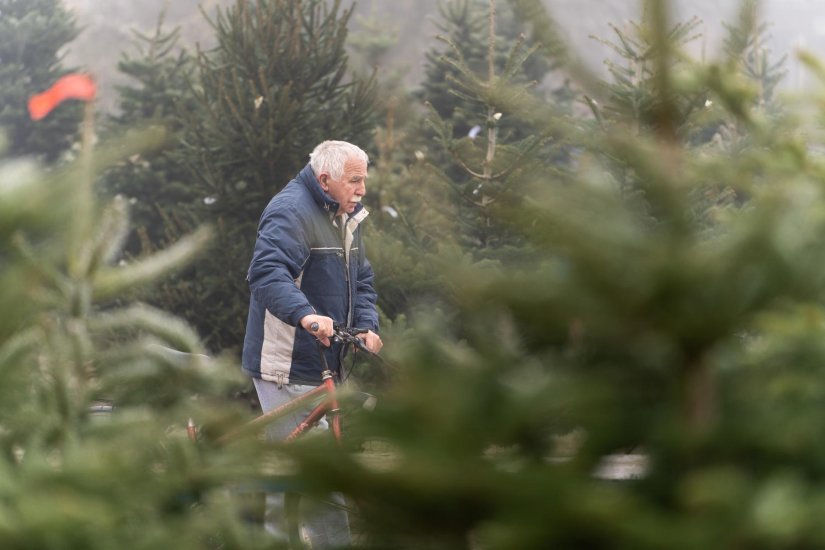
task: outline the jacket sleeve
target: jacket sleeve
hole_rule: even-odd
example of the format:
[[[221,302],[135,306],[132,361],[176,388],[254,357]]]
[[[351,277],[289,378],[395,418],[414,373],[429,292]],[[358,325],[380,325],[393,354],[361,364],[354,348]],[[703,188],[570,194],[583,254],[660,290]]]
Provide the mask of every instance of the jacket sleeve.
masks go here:
[[[359,263],[357,275],[355,309],[354,314],[355,326],[361,328],[368,328],[376,333],[379,328],[379,323],[377,309],[377,293],[374,286],[374,273],[370,264],[364,252],[364,244],[362,239],[360,246]]]
[[[269,312],[286,323],[296,327],[303,316],[315,312],[296,283],[310,254],[310,245],[307,233],[301,218],[293,208],[270,205],[265,211],[260,223],[252,261],[247,276],[251,292],[255,300],[264,305]]]

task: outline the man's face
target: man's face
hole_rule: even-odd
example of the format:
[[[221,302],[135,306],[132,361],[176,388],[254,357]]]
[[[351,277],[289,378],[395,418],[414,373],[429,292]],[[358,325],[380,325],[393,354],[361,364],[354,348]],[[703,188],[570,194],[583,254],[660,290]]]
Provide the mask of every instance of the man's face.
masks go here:
[[[319,176],[319,180],[323,189],[340,205],[337,214],[352,213],[366,193],[367,164],[358,158],[350,158],[345,162],[343,174],[340,179],[333,179],[327,172],[322,172]]]

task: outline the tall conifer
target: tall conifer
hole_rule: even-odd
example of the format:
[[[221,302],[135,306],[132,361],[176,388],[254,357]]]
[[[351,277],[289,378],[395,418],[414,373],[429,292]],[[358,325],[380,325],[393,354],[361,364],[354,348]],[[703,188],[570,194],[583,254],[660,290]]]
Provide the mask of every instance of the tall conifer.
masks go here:
[[[519,246],[501,225],[497,224],[495,211],[500,205],[517,203],[523,194],[517,185],[526,173],[537,168],[537,163],[550,170],[562,162],[552,151],[559,144],[547,145],[552,142],[550,135],[522,120],[517,120],[505,107],[505,101],[514,102],[520,96],[539,98],[542,94],[535,89],[537,82],[530,79],[529,62],[539,48],[523,36],[513,41],[504,39],[498,32],[500,3],[460,1],[448,4],[454,11],[443,12],[459,19],[449,23],[466,34],[466,43],[443,38],[448,48],[430,69],[447,68],[444,84],[433,82],[436,91],[445,84],[447,94],[436,93],[436,103],[430,103],[430,123],[439,147],[432,149],[433,161],[443,166],[442,181],[452,189],[456,231],[462,246],[479,257],[494,258],[505,249]],[[537,65],[548,70],[547,60]]]
[[[108,194],[122,194],[130,203],[132,229],[124,251],[132,256],[147,253],[163,245],[180,232],[180,223],[176,221],[182,203],[191,199],[190,182],[193,178],[174,156],[174,149],[178,147],[180,124],[176,114],[184,108],[191,98],[189,81],[193,68],[193,59],[179,43],[179,28],[169,30],[164,27],[165,16],[162,12],[152,34],[134,33],[133,52],[125,51],[118,65],[119,72],[128,77],[127,83],[118,85],[118,112],[108,117],[106,133],[117,135],[139,127],[155,126],[163,129],[166,134],[164,145],[153,151],[136,152],[106,172],[104,186]]]

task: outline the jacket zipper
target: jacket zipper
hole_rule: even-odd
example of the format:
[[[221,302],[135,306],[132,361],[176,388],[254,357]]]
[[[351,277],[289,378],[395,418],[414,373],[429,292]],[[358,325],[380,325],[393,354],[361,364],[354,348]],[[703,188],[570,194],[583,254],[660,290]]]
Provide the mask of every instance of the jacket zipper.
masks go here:
[[[341,234],[342,254],[344,261],[345,280],[347,287],[347,296],[348,300],[347,307],[347,315],[346,326],[350,327],[352,323],[352,291],[350,282],[349,261],[349,252],[346,247],[346,236],[347,226],[344,214],[339,218],[341,225]],[[345,347],[342,347],[340,352],[339,352],[340,364],[343,365],[345,351]]]

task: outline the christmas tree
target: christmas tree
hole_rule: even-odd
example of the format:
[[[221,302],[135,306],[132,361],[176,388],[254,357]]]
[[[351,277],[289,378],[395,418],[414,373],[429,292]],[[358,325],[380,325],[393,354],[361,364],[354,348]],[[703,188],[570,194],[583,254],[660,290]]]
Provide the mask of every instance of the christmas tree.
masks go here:
[[[188,84],[193,68],[193,60],[179,45],[180,28],[166,30],[164,26],[164,12],[160,14],[153,34],[147,35],[135,31],[134,54],[125,53],[118,65],[119,71],[130,78],[130,82],[117,87],[119,98],[119,114],[109,116],[106,133],[116,135],[149,125],[161,128],[168,134],[163,146],[155,150],[132,155],[106,172],[103,187],[111,195],[122,194],[130,203],[132,230],[124,250],[133,257],[167,244],[171,236],[181,233],[175,221],[180,205],[191,199],[189,189],[192,177],[174,157],[180,126],[176,115],[191,100]]]
[[[124,303],[123,297],[193,258],[209,239],[209,231],[203,228],[162,250],[132,262],[122,262],[122,245],[128,232],[127,202],[122,197],[100,204],[92,187],[97,173],[129,152],[151,149],[162,137],[156,132],[136,132],[126,141],[106,142],[92,155],[91,103],[87,107],[79,159],[58,169],[45,170],[29,159],[8,160],[0,164],[0,244],[3,316],[0,326],[0,368],[4,375],[0,406],[3,428],[0,438],[1,515],[7,519],[0,530],[0,546],[7,548],[51,548],[92,549],[159,547],[192,548],[217,547],[265,547],[264,539],[246,531],[241,514],[245,504],[227,496],[226,489],[249,477],[248,466],[267,454],[253,445],[229,449],[199,446],[187,424],[190,417],[207,426],[234,425],[243,417],[221,396],[238,383],[238,367],[206,356],[204,346],[192,328],[170,314],[140,303]],[[75,78],[71,85],[90,84],[88,79]],[[85,86],[85,99],[90,100],[93,87]],[[55,99],[45,109],[55,109]]]
[[[537,77],[551,66],[545,57],[535,62],[536,48],[524,36],[511,40],[519,26],[512,21],[512,12],[493,2],[456,2],[441,3],[443,46],[428,53],[428,76],[422,87],[422,95],[432,94],[433,103],[427,102],[426,131],[412,124],[397,129],[392,116],[380,137],[375,183],[380,211],[381,234],[374,237],[378,242],[371,260],[382,275],[378,280],[380,303],[391,317],[402,312],[408,314],[426,300],[450,298],[452,284],[440,276],[445,258],[450,262],[465,255],[469,261],[507,261],[509,256],[522,254],[524,242],[500,222],[499,208],[509,208],[521,199],[520,183],[528,171],[542,169],[554,179],[564,161],[564,145],[541,129],[516,119],[502,107],[502,96],[511,94],[544,97],[531,76]],[[498,31],[501,20],[507,23],[502,32]]]

